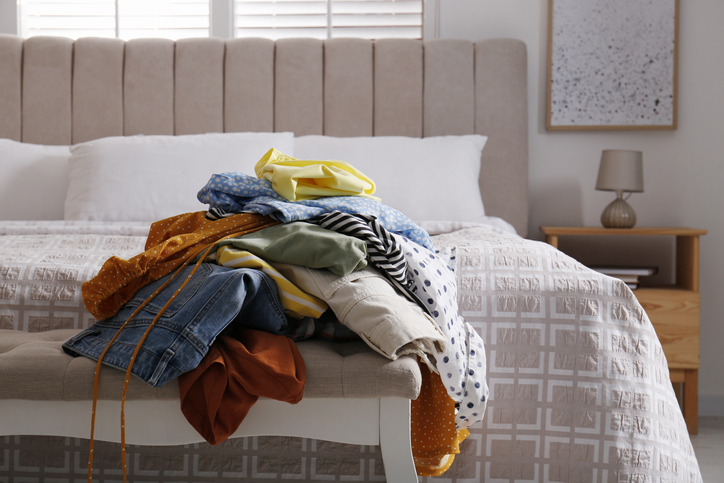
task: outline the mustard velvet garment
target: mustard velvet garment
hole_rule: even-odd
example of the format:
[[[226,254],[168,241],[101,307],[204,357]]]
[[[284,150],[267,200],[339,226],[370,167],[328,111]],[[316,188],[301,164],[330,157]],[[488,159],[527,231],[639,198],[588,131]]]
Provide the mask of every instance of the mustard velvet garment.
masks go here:
[[[375,184],[372,180],[348,163],[336,160],[301,160],[284,154],[272,147],[258,162],[255,167],[255,172],[258,178],[271,181],[273,189],[279,194],[290,201],[310,200],[322,197],[351,196],[361,196],[380,201],[380,199],[372,195],[376,189]]]

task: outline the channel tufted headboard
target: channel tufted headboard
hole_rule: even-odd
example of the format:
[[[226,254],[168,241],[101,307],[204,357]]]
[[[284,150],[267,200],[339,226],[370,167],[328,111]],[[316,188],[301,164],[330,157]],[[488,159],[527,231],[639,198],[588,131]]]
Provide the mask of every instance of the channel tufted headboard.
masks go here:
[[[98,38],[33,37],[25,40],[14,36],[0,35],[0,137],[29,143],[67,145],[108,136],[147,134],[190,134],[210,132],[291,131],[297,135],[366,136],[396,135],[413,137],[478,133],[489,137],[483,153],[480,185],[487,214],[505,218],[524,236],[527,232],[528,200],[527,58],[525,45],[518,40],[496,39],[475,42],[447,39],[424,41],[400,39],[367,40],[355,39],[289,39],[274,41],[263,39],[138,39],[128,41]]]

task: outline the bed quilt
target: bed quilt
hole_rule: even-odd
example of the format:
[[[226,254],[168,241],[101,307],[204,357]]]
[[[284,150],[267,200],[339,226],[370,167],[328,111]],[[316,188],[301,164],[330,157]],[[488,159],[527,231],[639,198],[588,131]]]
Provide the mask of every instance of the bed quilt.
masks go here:
[[[697,461],[671,385],[664,353],[646,314],[624,283],[589,270],[553,247],[482,225],[453,230],[436,229],[432,240],[440,255],[449,261],[456,274],[461,315],[479,332],[486,344],[490,396],[484,421],[473,426],[452,467],[440,478],[420,478],[424,481],[475,482],[586,482],[625,483],[702,482]],[[113,254],[127,259],[143,250],[148,225],[76,222],[0,222],[0,240],[0,328],[31,331],[86,327],[95,322],[83,305],[79,287]],[[230,440],[215,447],[205,444],[170,447],[129,447],[129,477],[132,481],[187,482],[281,479],[304,481],[352,480],[366,482],[385,481],[379,448],[286,437],[257,437]],[[16,436],[0,438],[0,479],[12,477],[35,483],[50,477],[66,482],[86,477],[87,440]],[[120,445],[98,444],[96,450],[98,481],[118,480],[120,473]]]

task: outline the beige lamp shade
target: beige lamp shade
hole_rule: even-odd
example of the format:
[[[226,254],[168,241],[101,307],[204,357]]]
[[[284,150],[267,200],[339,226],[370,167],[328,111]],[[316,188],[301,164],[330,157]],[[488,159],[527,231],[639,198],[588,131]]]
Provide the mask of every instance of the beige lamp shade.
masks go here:
[[[616,199],[605,208],[601,216],[601,224],[607,228],[632,228],[636,223],[636,213],[623,196],[623,192],[643,192],[643,164],[641,151],[617,150],[603,150],[596,185],[596,190],[603,190],[616,191]]]
[[[604,150],[602,153],[596,185],[597,190],[640,192],[644,192],[643,177],[643,159],[641,151],[619,150]]]

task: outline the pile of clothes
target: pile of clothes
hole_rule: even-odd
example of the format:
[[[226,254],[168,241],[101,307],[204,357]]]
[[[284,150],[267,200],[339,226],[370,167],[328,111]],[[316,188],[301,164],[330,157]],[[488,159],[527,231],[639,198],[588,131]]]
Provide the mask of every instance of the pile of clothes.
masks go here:
[[[340,341],[362,338],[373,350],[392,360],[412,354],[420,363],[424,382],[421,395],[413,404],[413,450],[419,474],[433,476],[448,469],[468,426],[482,420],[488,394],[485,378],[485,355],[482,338],[458,313],[455,277],[445,260],[437,255],[429,235],[401,213],[373,197],[375,183],[353,167],[341,161],[298,160],[272,149],[256,164],[256,178],[243,173],[214,174],[197,196],[210,207],[207,212],[187,213],[156,222],[151,227],[144,251],[129,260],[113,257],[107,260],[98,274],[82,286],[83,301],[98,322],[63,344],[65,352],[129,372],[156,387],[178,378],[183,413],[196,430],[213,445],[222,442],[236,430],[256,400],[261,396],[294,403],[302,399],[306,369],[295,343],[314,336]]]

